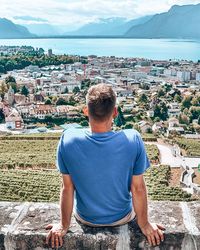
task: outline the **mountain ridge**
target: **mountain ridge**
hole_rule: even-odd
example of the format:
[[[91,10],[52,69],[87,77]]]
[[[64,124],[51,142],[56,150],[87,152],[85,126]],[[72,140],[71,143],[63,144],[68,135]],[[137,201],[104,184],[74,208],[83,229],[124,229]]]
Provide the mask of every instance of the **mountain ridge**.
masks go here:
[[[0,37],[1,39],[16,38],[27,38],[36,37],[35,35],[30,33],[27,28],[21,25],[16,24],[9,20],[5,18],[0,18]]]
[[[163,13],[154,15],[148,22],[130,28],[124,37],[131,38],[179,38],[183,39],[192,38],[200,38],[200,32],[199,28],[200,18],[200,4],[195,5],[185,5],[181,6],[179,5],[175,5],[170,8],[168,12]]]

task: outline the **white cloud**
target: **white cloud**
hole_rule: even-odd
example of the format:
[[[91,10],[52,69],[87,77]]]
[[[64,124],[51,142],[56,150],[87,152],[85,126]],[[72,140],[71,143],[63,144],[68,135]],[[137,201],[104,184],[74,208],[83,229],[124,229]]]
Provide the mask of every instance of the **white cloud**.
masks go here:
[[[186,4],[191,4],[200,3],[200,0],[120,0],[61,0],[36,0],[32,1],[28,0],[1,0],[0,7],[0,17],[5,17],[12,20],[12,17],[17,16],[29,16],[42,18],[47,19],[49,23],[56,24],[60,24],[68,26],[77,26],[99,18],[114,17],[119,16],[117,17],[136,18],[145,15],[163,12],[168,10],[172,5],[177,4],[181,5]]]

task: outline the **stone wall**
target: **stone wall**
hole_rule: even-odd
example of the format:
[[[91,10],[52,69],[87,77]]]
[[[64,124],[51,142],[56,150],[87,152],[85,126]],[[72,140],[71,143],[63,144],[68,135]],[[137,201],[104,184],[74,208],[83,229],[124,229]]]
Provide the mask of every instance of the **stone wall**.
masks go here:
[[[124,226],[109,228],[95,228],[79,225],[73,217],[70,229],[64,240],[64,246],[59,249],[72,250],[132,250],[136,249],[177,250],[181,249],[186,250],[200,250],[200,202],[193,202],[189,203],[181,202],[150,202],[149,207],[149,213],[151,221],[163,224],[166,228],[165,235],[165,241],[158,247],[150,248],[145,238],[141,233],[136,223],[132,222]],[[20,203],[0,202],[0,250],[43,250],[51,248],[45,245],[45,237],[46,235],[45,226],[50,223],[57,223],[59,220],[59,208],[58,204],[52,203]]]

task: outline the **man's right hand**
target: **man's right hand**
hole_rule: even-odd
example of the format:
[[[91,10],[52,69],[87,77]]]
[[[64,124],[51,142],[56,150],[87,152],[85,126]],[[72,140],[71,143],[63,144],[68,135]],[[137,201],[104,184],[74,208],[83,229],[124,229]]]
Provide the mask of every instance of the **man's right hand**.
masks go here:
[[[164,241],[164,237],[163,230],[165,230],[166,229],[162,226],[158,224],[146,222],[148,223],[145,226],[141,227],[140,227],[142,232],[147,238],[148,242],[151,246],[155,246],[160,244],[161,241]]]

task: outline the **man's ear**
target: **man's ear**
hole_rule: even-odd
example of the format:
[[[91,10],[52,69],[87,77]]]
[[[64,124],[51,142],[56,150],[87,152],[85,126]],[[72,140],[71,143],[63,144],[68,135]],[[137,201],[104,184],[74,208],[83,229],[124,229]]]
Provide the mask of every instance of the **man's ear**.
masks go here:
[[[83,109],[83,112],[85,116],[88,116],[88,109],[86,105]]]
[[[118,112],[117,107],[115,107],[113,113],[113,118],[116,118],[118,116]]]

